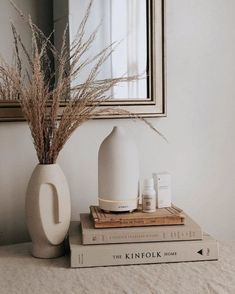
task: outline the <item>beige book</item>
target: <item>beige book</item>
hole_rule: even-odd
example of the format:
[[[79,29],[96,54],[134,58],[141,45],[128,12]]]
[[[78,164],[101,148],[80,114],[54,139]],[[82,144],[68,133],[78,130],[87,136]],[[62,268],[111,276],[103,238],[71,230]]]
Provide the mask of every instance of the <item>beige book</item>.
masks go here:
[[[184,241],[162,242],[133,243],[119,244],[85,245],[82,244],[82,239],[80,226],[80,222],[72,222],[69,233],[69,242],[71,254],[71,267],[84,267],[107,266],[121,265],[140,264],[163,263],[176,262],[195,261],[218,260],[218,248],[217,241],[207,234],[204,233],[203,240],[195,241]]]
[[[202,231],[200,226],[187,215],[185,213],[185,218],[184,225],[153,226],[139,227],[110,228],[94,228],[91,216],[87,212],[80,215],[82,234],[82,244],[99,244],[120,243],[143,242],[169,241],[184,240],[197,240],[202,239]]]

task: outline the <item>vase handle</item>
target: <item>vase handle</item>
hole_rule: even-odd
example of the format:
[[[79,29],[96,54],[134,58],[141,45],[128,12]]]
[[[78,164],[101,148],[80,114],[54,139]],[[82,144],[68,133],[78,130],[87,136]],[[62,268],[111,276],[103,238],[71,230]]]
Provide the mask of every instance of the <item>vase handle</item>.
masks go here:
[[[57,224],[62,223],[63,219],[63,197],[60,195],[63,195],[63,192],[61,188],[51,182],[47,182],[47,183],[42,184],[39,191],[39,199],[43,199],[41,198],[43,195],[42,190],[41,190],[44,185],[49,186],[52,188],[53,198],[53,204],[52,208],[54,212],[54,223]],[[40,217],[42,220],[43,216],[43,211],[47,210],[46,209],[44,206],[48,203],[41,200],[39,205]]]
[[[55,222],[57,223],[61,223],[62,221],[62,210],[63,212],[62,205],[62,197],[59,195],[62,195],[62,191],[59,190],[61,189],[57,189],[59,188],[55,186],[57,185],[51,184],[52,185],[55,192],[56,200],[56,208],[57,210],[55,214]]]

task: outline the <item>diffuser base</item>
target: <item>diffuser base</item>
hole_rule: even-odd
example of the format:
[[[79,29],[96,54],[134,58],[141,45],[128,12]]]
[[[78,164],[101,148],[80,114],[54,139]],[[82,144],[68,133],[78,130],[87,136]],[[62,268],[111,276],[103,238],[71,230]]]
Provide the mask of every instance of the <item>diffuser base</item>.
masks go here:
[[[119,200],[121,201],[115,200],[106,200],[99,198],[99,207],[103,210],[113,212],[119,212],[132,211],[138,208],[138,196],[137,198],[126,200]]]

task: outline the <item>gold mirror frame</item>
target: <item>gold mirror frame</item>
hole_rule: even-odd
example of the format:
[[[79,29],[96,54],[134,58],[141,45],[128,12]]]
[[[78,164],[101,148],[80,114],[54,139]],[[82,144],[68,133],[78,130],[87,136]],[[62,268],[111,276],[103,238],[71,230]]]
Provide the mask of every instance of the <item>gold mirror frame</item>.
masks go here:
[[[116,101],[105,102],[101,107],[113,107],[117,106],[128,111],[143,117],[157,117],[166,116],[165,82],[165,76],[164,33],[164,0],[146,0],[148,3],[148,45],[149,73],[148,86],[149,100],[136,100],[124,99]],[[15,101],[0,101],[0,121],[20,121],[24,120],[19,103]],[[60,22],[58,27],[62,27],[62,22],[65,24],[69,21],[67,13],[67,17],[54,16],[54,26],[56,27],[57,20]],[[54,6],[58,5],[61,7],[67,8],[66,11],[68,11],[68,0],[54,0]],[[106,116],[103,115],[95,118],[124,118],[124,115],[116,115],[110,114]],[[61,105],[61,111],[64,106],[64,102]],[[64,15],[64,10],[62,9]],[[56,7],[54,7],[55,11]]]

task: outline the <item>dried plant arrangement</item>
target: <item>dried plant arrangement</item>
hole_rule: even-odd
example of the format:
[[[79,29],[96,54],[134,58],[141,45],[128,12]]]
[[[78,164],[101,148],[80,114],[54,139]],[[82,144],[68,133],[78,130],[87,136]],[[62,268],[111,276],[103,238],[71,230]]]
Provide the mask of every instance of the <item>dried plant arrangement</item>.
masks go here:
[[[13,81],[5,72],[11,72],[12,69],[9,66],[4,60],[1,56],[0,59],[0,66],[3,70],[4,67],[4,72],[2,73],[0,75],[0,99],[4,101],[9,100],[16,100],[16,99],[18,96],[18,92],[16,88],[14,86]]]
[[[32,47],[29,51],[12,23],[12,29],[14,40],[16,60],[15,66],[11,66],[4,61],[0,62],[0,96],[4,99],[18,99],[27,122],[30,128],[38,159],[40,164],[51,164],[55,163],[60,152],[66,142],[74,131],[83,123],[95,116],[106,113],[122,114],[126,114],[134,118],[137,116],[118,108],[104,108],[100,107],[103,103],[111,98],[107,92],[119,83],[133,80],[139,77],[124,77],[105,79],[96,79],[102,67],[115,48],[115,44],[112,44],[90,58],[84,58],[85,54],[93,44],[97,34],[98,28],[86,38],[85,31],[93,1],[91,0],[84,17],[78,29],[77,36],[68,49],[66,42],[66,29],[62,38],[62,44],[59,51],[51,42],[51,35],[47,37],[32,21],[30,17],[26,18],[12,2],[12,4],[18,11],[29,27],[32,35]],[[88,75],[85,81],[81,84],[72,83],[87,66],[91,67]],[[138,118],[144,121],[156,132],[163,137],[165,137],[147,121],[143,118]],[[54,70],[50,61],[52,56],[55,61],[56,66]],[[61,101],[65,101],[64,107],[61,107]],[[23,60],[28,61],[25,67]]]

